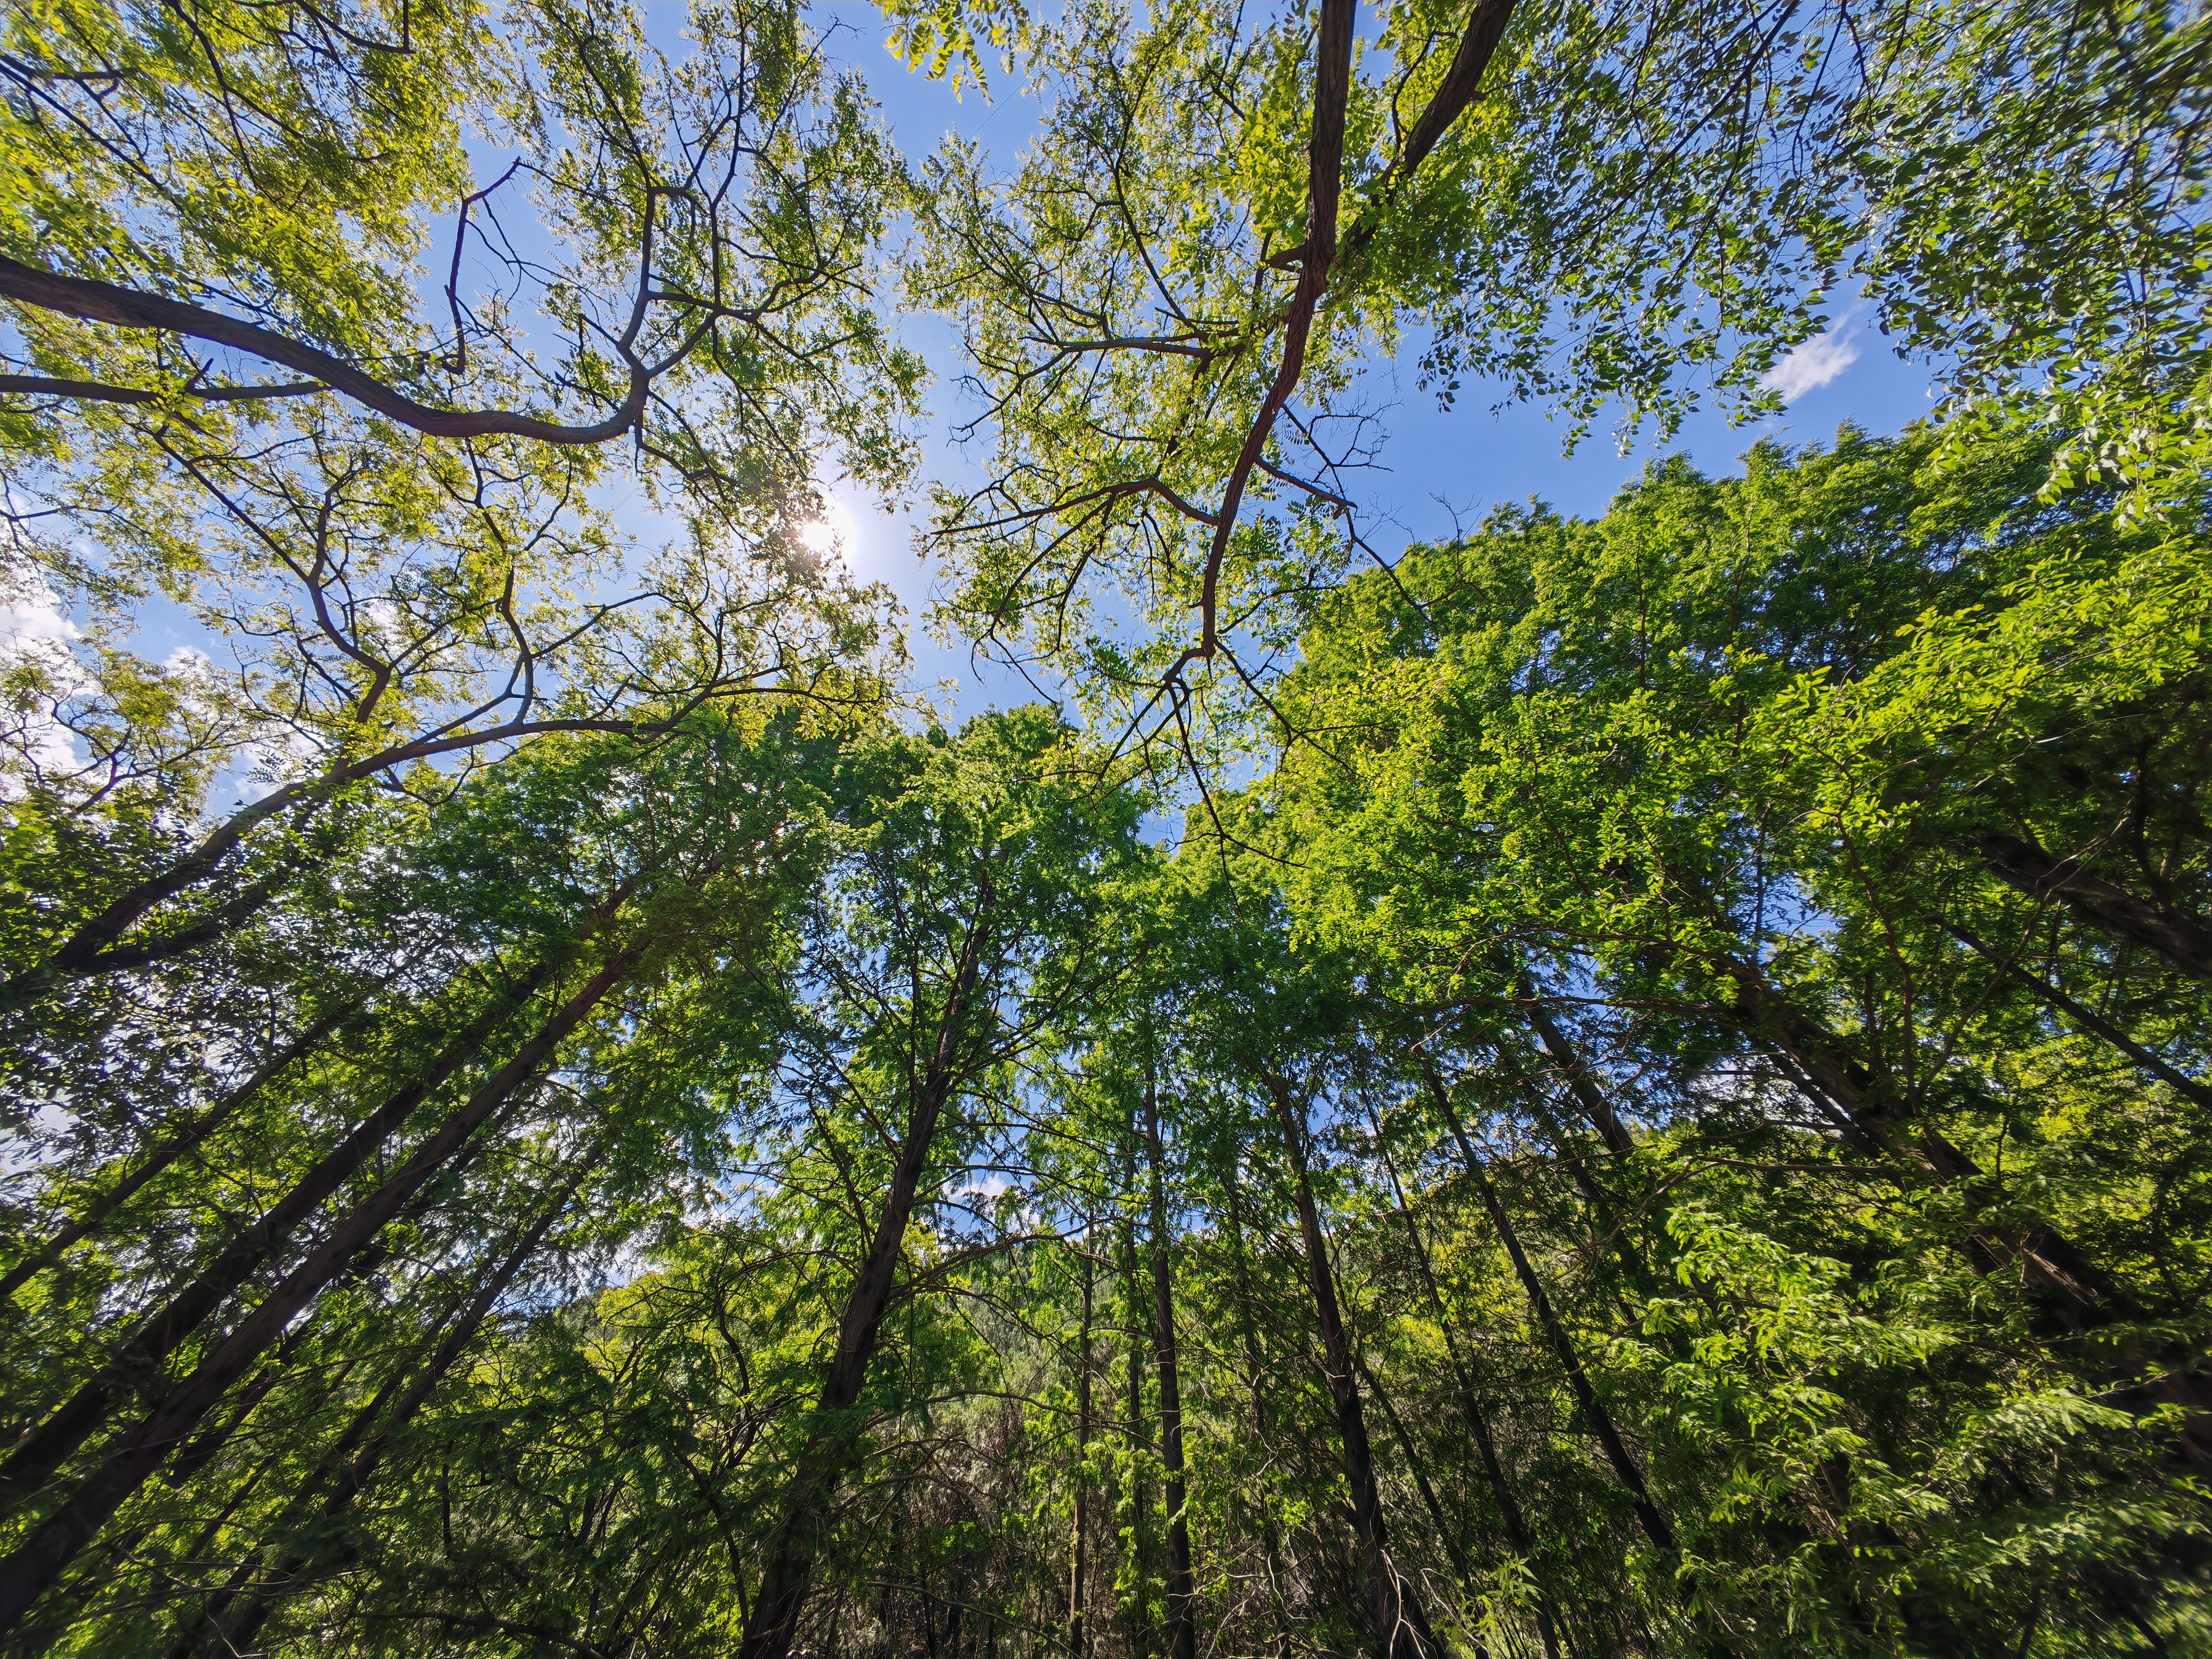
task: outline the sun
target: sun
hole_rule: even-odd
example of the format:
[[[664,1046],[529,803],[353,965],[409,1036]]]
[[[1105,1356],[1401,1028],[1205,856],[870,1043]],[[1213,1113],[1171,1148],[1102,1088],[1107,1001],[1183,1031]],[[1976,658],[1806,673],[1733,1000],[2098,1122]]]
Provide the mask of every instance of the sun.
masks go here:
[[[857,539],[857,524],[848,507],[834,497],[823,495],[822,516],[801,526],[798,532],[799,542],[811,552],[823,558],[849,556]]]

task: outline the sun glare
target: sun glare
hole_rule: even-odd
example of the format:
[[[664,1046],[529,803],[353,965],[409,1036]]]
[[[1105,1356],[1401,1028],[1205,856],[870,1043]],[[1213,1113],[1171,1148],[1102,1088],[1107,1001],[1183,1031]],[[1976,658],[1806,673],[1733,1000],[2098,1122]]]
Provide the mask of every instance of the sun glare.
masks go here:
[[[799,540],[811,552],[821,556],[848,557],[854,545],[857,527],[852,514],[843,503],[831,497],[824,496],[823,516],[799,529]]]

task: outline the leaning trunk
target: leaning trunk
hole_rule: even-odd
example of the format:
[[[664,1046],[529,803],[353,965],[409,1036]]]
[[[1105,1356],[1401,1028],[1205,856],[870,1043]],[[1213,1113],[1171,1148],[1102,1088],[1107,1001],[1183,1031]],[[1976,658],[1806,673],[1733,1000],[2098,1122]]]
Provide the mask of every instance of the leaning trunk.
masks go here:
[[[463,1354],[504,1291],[532,1256],[573,1196],[576,1183],[573,1180],[560,1190],[447,1331],[422,1369],[386,1411],[382,1410],[384,1390],[352,1424],[319,1470],[319,1477],[335,1471],[331,1491],[319,1508],[322,1520],[331,1521],[346,1512],[377,1471],[395,1436],[414,1419]],[[208,1632],[204,1650],[210,1658],[251,1650],[255,1636],[307,1563],[304,1558],[289,1551],[259,1588],[233,1613],[228,1596],[212,1601],[176,1645],[172,1659],[181,1659],[193,1644],[194,1632]]]
[[[812,1524],[836,1488],[851,1431],[847,1415],[857,1402],[892,1294],[905,1234],[945,1107],[954,1088],[969,1006],[980,971],[985,931],[981,921],[969,931],[928,1067],[914,1096],[899,1157],[870,1246],[842,1310],[836,1347],[815,1410],[813,1430],[805,1447],[780,1520],[768,1542],[767,1561],[739,1647],[739,1659],[786,1659],[803,1606],[813,1565]]]
[[[337,1278],[419,1189],[450,1162],[488,1118],[534,1076],[605,996],[625,979],[648,942],[641,939],[614,956],[518,1053],[419,1146],[404,1165],[331,1230],[280,1284],[137,1426],[111,1449],[91,1475],[0,1565],[0,1632],[10,1629],[121,1504],[156,1470],[318,1293]]]
[[[1376,1141],[1417,1267],[1446,1347],[1461,1413],[1500,1510],[1508,1539],[1516,1554],[1533,1570],[1534,1554],[1533,1537],[1504,1472],[1492,1432],[1455,1340],[1455,1322],[1446,1310],[1428,1249],[1389,1154],[1379,1119],[1375,1123]],[[1540,1591],[1534,1610],[1547,1659],[1559,1659],[1559,1652],[1550,1596]]]
[[[0,1280],[0,1303],[7,1300],[34,1275],[58,1263],[68,1250],[96,1231],[109,1215],[181,1157],[199,1146],[293,1064],[315,1049],[338,1025],[359,1010],[356,1004],[325,1015],[267,1059],[252,1075],[172,1135],[152,1148],[126,1176],[91,1200],[81,1216],[28,1251]]]
[[[1303,1109],[1294,1101],[1289,1085],[1270,1070],[1261,1075],[1276,1108],[1279,1130],[1291,1175],[1312,1298],[1322,1335],[1327,1380],[1336,1416],[1355,1531],[1361,1547],[1370,1618],[1379,1659],[1440,1659],[1444,1650],[1432,1632],[1415,1587],[1398,1571],[1388,1552],[1388,1539],[1352,1355],[1342,1322],[1308,1168]]]
[[[277,1255],[290,1234],[368,1162],[434,1091],[477,1054],[505,1021],[525,1004],[556,964],[550,959],[541,963],[464,1028],[415,1079],[386,1100],[316,1165],[253,1228],[242,1231],[192,1281],[137,1328],[94,1376],[20,1441],[0,1466],[0,1508],[17,1509],[33,1497],[65,1460],[101,1428],[114,1413],[162,1375],[163,1363],[261,1267]]]
[[[1583,1415],[1598,1437],[1620,1481],[1630,1495],[1640,1525],[1652,1543],[1671,1557],[1678,1552],[1671,1526],[1658,1510],[1609,1413],[1596,1396],[1570,1337],[1528,1260],[1488,1176],[1486,1166],[1476,1152],[1434,1071],[1425,1067],[1425,1078],[1429,1091],[1460,1148],[1467,1169],[1495,1231],[1504,1246],[1525,1296],[1560,1365]]]

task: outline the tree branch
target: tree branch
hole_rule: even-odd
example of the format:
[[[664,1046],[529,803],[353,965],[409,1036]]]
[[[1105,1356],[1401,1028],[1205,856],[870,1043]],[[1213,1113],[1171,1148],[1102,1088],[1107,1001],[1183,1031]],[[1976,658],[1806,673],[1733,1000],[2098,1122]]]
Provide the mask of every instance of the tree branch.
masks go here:
[[[450,438],[511,434],[563,446],[595,446],[628,433],[641,421],[651,383],[647,368],[633,365],[628,394],[615,413],[599,422],[574,426],[502,410],[444,410],[421,404],[331,354],[255,324],[192,304],[94,279],[62,276],[0,256],[0,297],[54,313],[131,329],[167,331],[229,347],[311,375],[378,412],[427,435]]]

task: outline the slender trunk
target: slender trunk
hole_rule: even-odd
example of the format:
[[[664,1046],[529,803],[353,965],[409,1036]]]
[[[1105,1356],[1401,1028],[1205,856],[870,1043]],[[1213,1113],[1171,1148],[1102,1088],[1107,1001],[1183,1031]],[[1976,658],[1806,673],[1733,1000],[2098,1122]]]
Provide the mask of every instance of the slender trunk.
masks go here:
[[[1241,1215],[1241,1193],[1237,1176],[1237,1150],[1231,1147],[1225,1177],[1230,1243],[1238,1297],[1237,1320],[1249,1387],[1252,1446],[1262,1449],[1271,1443],[1268,1416],[1261,1385],[1264,1370],[1251,1309],[1254,1304]],[[1268,1577],[1271,1610],[1276,1623],[1276,1659],[1290,1659],[1291,1637],[1284,1591],[1280,1534],[1274,1511],[1263,1482],[1258,1498],[1263,1557]]]
[[[198,1276],[137,1328],[91,1378],[17,1443],[0,1467],[0,1511],[18,1509],[35,1495],[62,1463],[132,1398],[163,1384],[163,1364],[251,1275],[284,1246],[291,1233],[364,1165],[433,1093],[476,1054],[512,1014],[522,1006],[556,965],[551,957],[540,963],[469,1023],[408,1085],[392,1095],[322,1159],[253,1226],[239,1233]]]
[[[1529,1025],[1559,1069],[1569,1091],[1609,1152],[1619,1157],[1632,1150],[1632,1138],[1567,1036],[1537,997],[1525,973],[1518,981],[1518,990],[1525,1005]]]
[[[1374,1123],[1376,1142],[1419,1272],[1443,1340],[1462,1414],[1499,1507],[1508,1539],[1518,1558],[1533,1567],[1533,1535],[1508,1481],[1493,1436],[1455,1335],[1455,1322],[1445,1308],[1429,1251],[1390,1158],[1378,1118]],[[1550,1596],[1540,1589],[1534,1613],[1547,1659],[1559,1659],[1559,1650]]]
[[[1382,1389],[1361,1353],[1354,1352],[1354,1363],[1361,1383],[1380,1407],[1391,1433],[1399,1443],[1401,1456],[1462,1586],[1472,1584],[1472,1567],[1463,1546],[1435,1493],[1414,1442],[1389,1395]]]
[[[1432,1067],[1423,1067],[1427,1088],[1459,1146],[1466,1167],[1522,1285],[1525,1295],[1565,1374],[1580,1409],[1599,1439],[1622,1485],[1630,1493],[1638,1521],[1652,1543],[1671,1557],[1679,1552],[1670,1525],[1656,1507],[1611,1417],[1595,1395],[1568,1334],[1521,1246],[1518,1237],[1488,1177],[1486,1167],[1475,1151]]]
[[[1077,1382],[1077,1419],[1073,1481],[1073,1502],[1067,1627],[1069,1659],[1088,1659],[1087,1603],[1087,1461],[1091,1426],[1092,1389],[1091,1383],[1094,1266],[1086,1239],[1083,1253],[1082,1310],[1079,1341]]]
[[[404,1166],[331,1229],[301,1261],[137,1426],[122,1438],[65,1502],[0,1564],[0,1632],[11,1629],[120,1504],[143,1484],[318,1293],[342,1273],[349,1259],[368,1245],[413,1194],[452,1159],[484,1121],[534,1076],[603,998],[626,977],[649,941],[641,939],[617,953],[550,1018],[512,1060],[474,1093],[417,1148]]]
[[[0,1014],[13,1012],[38,1002],[72,980],[139,967],[184,953],[240,927],[270,902],[305,858],[298,852],[279,861],[276,868],[213,912],[169,934],[125,945],[124,934],[156,906],[209,879],[251,830],[290,807],[296,833],[328,804],[328,785],[324,780],[282,788],[247,805],[208,834],[194,848],[165,871],[133,885],[88,920],[46,957],[0,983]]]
[[[1305,1145],[1304,1114],[1285,1081],[1269,1069],[1260,1073],[1274,1103],[1283,1147],[1291,1168],[1311,1294],[1322,1338],[1327,1379],[1336,1416],[1355,1529],[1362,1547],[1370,1617],[1380,1659],[1440,1659],[1444,1650],[1433,1632],[1415,1587],[1398,1572],[1388,1553],[1388,1536],[1350,1346],[1343,1325],[1309,1172]]]
[[[1173,1298],[1172,1261],[1154,1078],[1147,1075],[1144,1101],[1146,1142],[1149,1170],[1154,1306],[1167,1527],[1166,1574],[1170,1659],[1195,1659],[1194,1591],[1190,1541],[1185,1510],[1186,1485]]]
[[[2075,1024],[2107,1042],[2127,1055],[2137,1066],[2201,1105],[2212,1106],[2212,1089],[2191,1079],[2065,994],[2032,974],[2013,957],[2002,954],[1969,930],[1947,922],[1942,924],[1947,931],[1999,969],[2018,979],[2039,999],[2067,1016]]]
[[[210,1462],[245,1425],[253,1413],[289,1371],[297,1350],[317,1325],[313,1320],[302,1320],[289,1330],[246,1384],[236,1393],[234,1407],[221,1421],[203,1428],[184,1444],[161,1472],[163,1482],[173,1490],[181,1488]]]
[[[1135,1200],[1135,1126],[1124,1126],[1122,1186],[1125,1202],[1117,1218],[1117,1241],[1122,1282],[1125,1375],[1123,1429],[1128,1472],[1128,1565],[1134,1585],[1133,1600],[1121,1609],[1132,1659],[1149,1659],[1152,1633],[1148,1589],[1152,1553],[1149,1530],[1149,1484],[1146,1478],[1146,1455],[1151,1444],[1145,1421],[1144,1398],[1150,1306],[1142,1287],[1133,1222],[1127,1206]]]
[[[339,1024],[360,1011],[358,1003],[325,1015],[267,1059],[251,1076],[150,1152],[117,1184],[94,1197],[77,1219],[62,1227],[41,1244],[31,1249],[0,1280],[0,1302],[9,1299],[37,1273],[56,1265],[70,1248],[93,1234],[112,1212],[182,1156],[198,1147],[284,1071],[320,1045]]]
[[[356,1410],[331,1449],[326,1451],[280,1511],[278,1531],[305,1519],[315,1492],[367,1435],[401,1385],[403,1371],[396,1369],[380,1385],[364,1406]],[[204,1645],[203,1638],[213,1620],[226,1614],[254,1578],[261,1559],[258,1551],[236,1565],[218,1591],[204,1598],[198,1610],[182,1623],[166,1652],[166,1659],[187,1659]],[[441,1325],[452,1310],[441,1310],[438,1321]],[[212,1529],[203,1535],[210,1543],[216,1534]]]
[[[464,1353],[501,1296],[532,1256],[572,1199],[581,1174],[563,1185],[448,1329],[421,1370],[386,1413],[377,1412],[382,1395],[356,1422],[323,1463],[319,1476],[336,1469],[333,1487],[319,1509],[322,1520],[332,1521],[348,1510],[374,1475],[397,1434],[414,1419]],[[214,1626],[204,1649],[210,1656],[249,1651],[260,1628],[307,1564],[307,1559],[289,1550],[234,1618],[222,1600],[209,1604],[198,1622],[201,1628]]]
[[[1983,1173],[1972,1159],[1931,1127],[1911,1135],[1881,1082],[1842,1042],[1772,988],[1756,965],[1724,956],[1717,963],[1737,984],[1735,1018],[1746,1030],[1780,1048],[1853,1127],[1893,1157],[1923,1163],[1940,1184],[1976,1182]],[[2116,1282],[2068,1240],[2045,1224],[2034,1223],[2018,1233],[2005,1236],[1977,1225],[1969,1255],[1981,1272],[1992,1271],[2008,1259],[2019,1259],[2042,1298],[2070,1326],[2086,1328],[2141,1316]]]
[[[1988,1206],[1983,1171],[1971,1158],[1930,1126],[1911,1133],[1883,1082],[1851,1053],[1850,1047],[1772,988],[1756,965],[1724,955],[1717,964],[1736,981],[1737,997],[1729,1018],[1796,1066],[1814,1091],[1852,1133],[1900,1161],[1921,1163],[1936,1184],[1962,1186],[1973,1224],[1963,1251],[1976,1271],[1988,1275],[2016,1261],[2028,1289],[2060,1329],[2076,1334],[2143,1322],[2145,1314],[2122,1286],[2070,1240],[2040,1218],[2002,1229],[1978,1219]],[[2184,1345],[2106,1345],[2091,1374],[2100,1382],[2118,1381],[2149,1362],[2166,1368],[2148,1388],[2126,1388],[2107,1395],[2108,1401],[2140,1413],[2162,1403],[2178,1404],[2190,1413],[2179,1436],[2184,1451],[2198,1463],[2212,1463],[2212,1382],[2194,1371],[2195,1353]]]
[[[904,1139],[871,1244],[843,1308],[836,1345],[781,1517],[768,1542],[767,1559],[741,1642],[738,1659],[786,1659],[803,1607],[813,1563],[812,1527],[837,1483],[845,1449],[854,1431],[847,1416],[857,1402],[891,1297],[908,1225],[942,1114],[957,1080],[968,1012],[980,972],[987,929],[981,915],[969,930],[928,1066],[913,1090]]]
[[[1657,1282],[1643,1255],[1616,1222],[1617,1206],[1595,1180],[1584,1156],[1584,1146],[1569,1136],[1552,1112],[1535,1079],[1521,1073],[1501,1048],[1498,1054],[1522,1084],[1534,1115],[1561,1157],[1589,1210],[1593,1249],[1609,1248],[1631,1284],[1647,1298],[1659,1293]],[[1577,1088],[1575,1092],[1601,1137],[1609,1158],[1623,1158],[1633,1151],[1633,1143],[1592,1080],[1592,1073],[1565,1032],[1546,1015],[1530,1023],[1546,1051]],[[1524,998],[1534,998],[1534,991],[1524,977],[1521,988]],[[1607,1135],[1604,1125],[1609,1121],[1614,1133]]]
[[[1414,1440],[1401,1418],[1389,1395],[1380,1385],[1361,1356],[1354,1355],[1365,1388],[1382,1409],[1392,1433],[1400,1444],[1401,1455],[1462,1585],[1472,1587],[1472,1577],[1467,1554],[1451,1527],[1431,1485]],[[1548,1655],[1554,1651],[1547,1618],[1540,1608],[1538,1614]],[[1490,1659],[1488,1647],[1477,1637],[1471,1638],[1474,1659]]]

